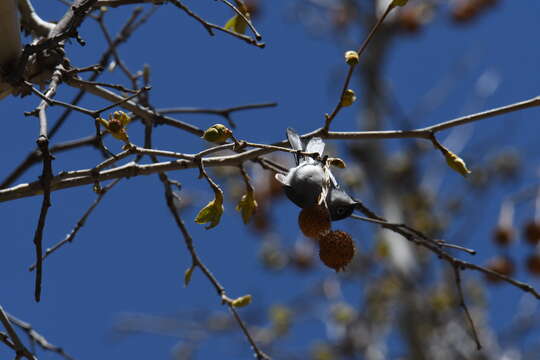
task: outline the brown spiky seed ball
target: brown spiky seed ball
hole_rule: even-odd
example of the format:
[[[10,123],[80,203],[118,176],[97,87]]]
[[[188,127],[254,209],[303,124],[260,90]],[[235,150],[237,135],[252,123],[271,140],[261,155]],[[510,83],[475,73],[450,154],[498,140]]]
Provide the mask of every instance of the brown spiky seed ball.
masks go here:
[[[527,262],[526,263],[527,269],[531,274],[536,276],[540,276],[540,254],[532,254],[527,258]]]
[[[299,226],[301,230],[306,237],[315,238],[326,233],[330,230],[331,226],[329,214],[326,208],[319,205],[308,207],[301,210],[298,220]]]
[[[509,244],[513,241],[514,237],[514,230],[511,226],[499,225],[495,228],[495,229],[493,233],[493,241],[497,244],[503,246],[505,246]]]
[[[497,273],[507,276],[512,276],[515,271],[514,263],[509,257],[505,256],[498,256],[490,259],[487,264],[486,268]],[[491,274],[486,274],[486,280],[490,282],[495,283],[502,281],[499,277]]]
[[[327,266],[337,271],[343,270],[351,261],[353,259],[355,252],[355,247],[354,242],[349,234],[343,231],[335,230],[327,233],[319,237],[319,244],[320,248],[319,252],[319,256],[322,262]]]
[[[532,220],[525,225],[524,234],[527,241],[529,243],[533,245],[537,245],[540,241],[540,221],[536,220]]]

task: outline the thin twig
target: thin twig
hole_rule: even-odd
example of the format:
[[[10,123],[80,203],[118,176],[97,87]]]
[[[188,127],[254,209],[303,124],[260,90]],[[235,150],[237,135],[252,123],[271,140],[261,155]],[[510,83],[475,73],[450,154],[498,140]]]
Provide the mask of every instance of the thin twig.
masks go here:
[[[173,152],[160,150],[148,149],[135,146],[131,146],[130,148],[108,158],[91,169],[68,171],[64,171],[58,174],[58,178],[67,179],[96,175],[102,170],[127,157],[132,154],[149,155],[153,157],[160,156],[189,160],[194,160],[197,156]],[[154,163],[159,163],[157,159],[155,159]]]
[[[523,101],[496,108],[473,114],[460,117],[420,129],[417,131],[428,132],[436,132],[468,123],[512,112],[534,107],[540,106],[540,96],[536,96],[536,97]]]
[[[8,316],[0,304],[0,322],[2,323],[10,338],[17,355],[16,360],[21,356],[23,356],[30,360],[38,360],[24,345],[11,325],[10,321]]]
[[[522,290],[523,291],[531,294],[538,299],[540,299],[540,293],[533,288],[530,284],[524,283],[479,265],[473,264],[454,257],[442,249],[437,242],[428,240],[415,234],[405,230],[400,227],[384,224],[381,226],[400,234],[408,240],[418,245],[426,248],[435,254],[440,258],[448,262],[453,266],[457,266],[460,270],[469,269],[481,272],[488,275],[498,278]],[[357,208],[363,213],[370,218],[380,220],[386,223],[386,220],[377,215],[363,204],[359,202]]]
[[[157,114],[152,110],[142,106],[132,101],[127,100],[113,92],[103,87],[79,83],[66,78],[66,83],[71,86],[81,89],[85,89],[85,91],[109,101],[117,103],[120,106],[132,112],[137,116],[147,121],[155,121],[156,125],[166,124],[183,130],[198,136],[203,136],[204,131],[197,127],[187,123],[165,116]]]
[[[195,160],[197,163],[198,168],[200,173],[199,178],[205,178],[210,186],[216,194],[220,192],[222,196],[223,195],[223,191],[221,189],[206,172],[203,162],[199,160]]]
[[[52,164],[51,166],[52,157],[48,150],[48,139],[40,137],[38,144],[43,154],[43,171],[40,179],[43,189],[43,199],[37,226],[35,231],[34,240],[37,262],[36,264],[37,268],[35,280],[35,289],[34,296],[36,302],[39,302],[41,297],[42,275],[42,263],[41,259],[42,255],[42,245],[43,231],[49,207],[51,206],[50,197],[51,192],[50,183],[52,176]]]
[[[180,217],[174,203],[174,194],[171,188],[171,184],[166,181],[166,178],[162,178],[165,189],[165,196],[167,205],[173,217],[183,236],[185,244],[192,257],[192,265],[200,268],[203,273],[213,286],[215,289],[223,304],[227,305],[243,332],[251,346],[258,360],[266,360],[270,359],[266,354],[259,349],[245,325],[230,300],[227,296],[224,288],[200,258],[195,249],[192,238],[187,229],[183,221]],[[205,171],[203,167],[201,171]]]
[[[126,65],[121,59],[118,53],[115,45],[104,22],[104,12],[101,12],[99,16],[97,17],[97,21],[107,43],[116,62],[120,68],[131,82],[133,87],[136,88],[136,81],[135,77],[129,70]]]
[[[90,85],[106,87],[121,91],[128,93],[135,93],[138,91],[136,90],[127,88],[121,85],[117,84],[111,84],[102,82],[88,81],[83,79],[77,78],[76,81]]]
[[[208,22],[198,15],[193,12],[186,6],[178,0],[169,0],[170,3],[182,10],[191,17],[198,21],[208,32],[212,36],[214,35],[213,30],[217,30],[221,31],[238,38],[252,45],[256,46],[260,48],[264,48],[266,44],[261,43],[254,39],[246,35],[231,31],[222,27]]]
[[[330,125],[332,121],[339,112],[343,106],[343,99],[345,94],[347,90],[355,68],[357,63],[352,62],[349,66],[348,70],[340,95],[339,100],[334,109],[329,116],[327,113],[325,116],[325,121],[323,129],[326,133],[329,129]],[[379,18],[360,47],[357,52],[359,57],[360,59],[362,54],[365,50],[370,41],[385,19],[391,11],[395,6],[392,1],[390,2],[382,16]]]
[[[199,158],[203,158],[205,156],[218,152],[226,150],[233,150],[233,149],[235,145],[234,143],[228,143],[226,144],[219,145],[200,151],[199,153],[195,154],[195,157]]]
[[[243,34],[238,33],[234,31],[229,30],[225,28],[211,23],[207,23],[210,28],[216,29],[243,40],[249,44],[253,45],[260,48],[265,48],[266,44],[264,43],[259,42],[252,38]]]
[[[94,117],[96,117],[100,115],[100,113],[104,112],[113,108],[121,105],[140,95],[141,92],[149,91],[152,87],[145,87],[138,89],[135,93],[131,95],[102,108],[98,110],[94,111]]]
[[[10,314],[6,314],[11,322],[12,322],[26,333],[32,341],[36,343],[43,349],[49,351],[54,352],[60,355],[69,360],[75,360],[72,356],[66,353],[62,348],[49,343],[45,337],[34,329],[33,329],[32,325],[17,318]]]
[[[42,257],[41,261],[43,261],[50,255],[67,243],[71,243],[74,239],[80,229],[84,226],[87,219],[91,214],[104,197],[108,191],[114,187],[121,179],[115,179],[115,180],[103,188],[102,188],[97,197],[91,205],[85,212],[78,221],[75,226],[71,231],[65,238],[56,244],[46,250],[44,255]],[[32,271],[36,268],[37,264],[34,264],[29,267],[29,271]]]
[[[100,116],[101,113],[123,104],[138,96],[141,92],[150,90],[150,87],[145,87],[137,90],[132,94],[126,97],[120,99],[109,105],[97,110],[91,110],[74,105],[61,101],[52,98],[42,93],[38,90],[31,86],[31,91],[37,95],[46,103],[52,106],[57,105],[77,111],[89,116],[94,119]],[[97,85],[82,81],[82,82],[78,79],[72,79],[71,82],[76,83],[83,85],[90,86],[97,86]],[[31,115],[35,115],[36,111],[24,113],[28,116]]]
[[[97,146],[101,151],[104,156],[110,156],[114,157],[114,154],[107,148],[103,142],[103,136],[109,132],[106,132],[102,133],[101,131],[101,127],[100,122],[98,118],[95,118],[94,121],[95,132],[95,136],[97,140]]]
[[[174,152],[161,150],[149,149],[135,146],[130,150],[134,153],[139,154],[159,156],[175,158],[180,159],[191,160],[195,159],[196,156],[193,155]]]
[[[125,5],[142,4],[147,3],[151,3],[155,5],[160,5],[166,1],[162,0],[98,0],[94,6],[94,8],[99,8],[103,6],[112,7],[114,8],[120,6]]]
[[[28,154],[26,158],[6,177],[0,185],[0,189],[5,188],[11,184],[29,168],[33,165],[41,161],[42,161],[42,155],[39,148]],[[54,154],[85,146],[97,146],[95,135],[68,141],[56,144],[49,148],[50,153]]]
[[[56,105],[71,109],[82,113],[93,117],[93,111],[75,105],[51,98],[42,93],[38,90],[33,87],[29,82],[25,82],[30,86],[31,91],[39,97],[49,105]],[[38,109],[30,112],[25,112],[25,116],[35,116]]]
[[[228,304],[228,307],[236,320],[251,346],[255,354],[257,360],[270,360],[271,358],[261,350],[259,349],[250,333],[242,320],[239,315],[236,309],[232,304]]]
[[[251,182],[250,178],[245,169],[243,165],[239,165],[239,169],[245,183],[247,192],[253,192],[254,190],[254,188]]]
[[[311,136],[315,135],[331,139],[366,139],[411,138],[421,138],[431,140],[431,134],[468,123],[509,113],[521,110],[540,106],[540,95],[536,97],[523,101],[492,109],[456,118],[427,127],[410,130],[369,131],[361,132],[329,132],[326,137],[321,129],[305,136]]]
[[[252,160],[253,161],[259,164],[263,169],[272,171],[272,172],[276,173],[287,174],[289,170],[288,168],[268,158],[262,157],[258,157]]]
[[[444,247],[451,248],[465,252],[471,255],[476,255],[476,251],[472,249],[466,248],[455,244],[451,244],[441,240],[432,239],[427,236],[419,231],[408,226],[408,225],[400,223],[393,223],[378,219],[367,217],[360,216],[355,214],[353,214],[349,217],[359,220],[378,224],[383,225],[388,228],[400,228],[409,231],[414,234],[423,239],[431,241],[437,245]]]
[[[321,154],[317,153],[312,153],[294,149],[280,146],[271,145],[255,143],[244,141],[243,140],[239,142],[240,147],[245,146],[275,151],[278,151],[292,153],[299,155],[310,157],[316,159],[320,158]]]
[[[66,69],[65,73],[70,76],[74,74],[79,74],[85,72],[90,72],[94,73],[98,72],[98,73],[103,71],[104,67],[98,64],[93,64],[95,65],[91,65],[82,67],[76,67],[68,69]]]
[[[261,41],[262,37],[258,32],[254,26],[249,18],[245,16],[242,12],[231,3],[229,1],[225,0],[220,0],[235,11],[237,15],[241,17],[247,24],[248,25],[255,36],[256,40],[257,40]]]
[[[11,340],[8,334],[0,331],[0,341],[13,350],[15,350],[15,346],[14,344]]]
[[[39,180],[43,188],[43,199],[41,207],[37,226],[35,232],[33,241],[35,246],[36,258],[36,269],[34,298],[36,302],[40,302],[42,283],[42,246],[43,232],[48,211],[51,205],[51,192],[50,185],[53,177],[52,168],[52,163],[53,157],[49,150],[48,128],[46,110],[49,102],[44,99],[50,99],[55,96],[56,92],[61,80],[61,66],[58,66],[54,72],[45,97],[40,103],[36,109],[38,114],[39,122],[39,136],[36,142],[42,155],[43,165],[42,174]]]
[[[477,346],[477,350],[481,350],[482,347],[478,335],[475,325],[467,306],[465,302],[462,288],[461,279],[461,275],[460,271],[461,271],[458,267],[454,265],[453,268],[455,277],[455,281],[458,294],[459,298],[459,305],[463,310],[465,314],[469,324],[472,332],[472,336]]]
[[[243,110],[265,108],[278,106],[276,102],[269,103],[251,104],[226,108],[222,109],[211,109],[199,108],[187,107],[169,108],[157,109],[156,111],[161,114],[173,114],[177,113],[188,114],[212,114],[222,116],[229,124],[233,128],[237,127],[230,115],[231,113]]]
[[[254,109],[266,108],[271,107],[276,107],[278,104],[275,102],[271,102],[269,103],[260,103],[243,105],[225,108],[219,109],[209,109],[203,108],[185,107],[165,108],[156,110],[157,112],[162,114],[179,113],[202,114],[214,114],[224,116],[226,116],[234,112],[245,110]]]

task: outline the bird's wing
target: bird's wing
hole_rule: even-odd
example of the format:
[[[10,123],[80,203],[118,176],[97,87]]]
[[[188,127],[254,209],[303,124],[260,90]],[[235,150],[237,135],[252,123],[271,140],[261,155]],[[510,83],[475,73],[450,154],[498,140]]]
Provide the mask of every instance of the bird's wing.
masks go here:
[[[325,144],[321,138],[319,137],[315,137],[311,139],[310,140],[306,147],[306,152],[311,153],[317,153],[321,156],[323,155]],[[313,161],[313,163],[317,161],[311,158],[309,159]]]
[[[285,175],[278,173],[276,174],[275,175],[275,179],[283,185],[285,186],[289,186],[289,183],[287,177]]]
[[[299,135],[291,128],[287,128],[287,137],[292,149],[297,150],[303,151],[303,143]],[[300,162],[304,157],[300,155],[295,155],[296,163],[298,166]]]

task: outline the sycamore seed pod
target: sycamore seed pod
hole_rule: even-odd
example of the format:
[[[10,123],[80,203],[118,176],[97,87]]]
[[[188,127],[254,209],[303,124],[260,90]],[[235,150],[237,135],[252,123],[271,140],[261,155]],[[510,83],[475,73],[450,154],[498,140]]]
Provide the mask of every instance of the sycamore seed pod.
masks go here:
[[[303,234],[307,237],[311,238],[315,238],[328,232],[331,227],[329,214],[326,208],[319,205],[315,205],[310,207],[305,208],[300,212],[298,220],[299,226]]]
[[[319,238],[319,243],[320,247],[319,256],[322,262],[327,266],[333,269],[337,272],[344,269],[351,261],[353,259],[355,252],[355,247],[354,242],[349,234],[343,231],[336,230],[327,233]]]
[[[537,245],[540,241],[540,221],[536,220],[532,220],[525,225],[524,233],[526,241],[530,244],[533,245]]]
[[[540,276],[540,255],[538,254],[532,254],[527,258],[526,262],[526,266],[529,273],[535,276]]]

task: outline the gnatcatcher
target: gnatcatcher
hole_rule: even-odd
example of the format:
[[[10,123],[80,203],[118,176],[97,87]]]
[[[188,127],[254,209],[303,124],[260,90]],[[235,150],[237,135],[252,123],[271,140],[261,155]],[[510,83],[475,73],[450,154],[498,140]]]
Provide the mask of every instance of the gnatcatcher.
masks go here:
[[[331,220],[336,221],[349,217],[355,209],[357,202],[350,197],[346,192],[342,190],[328,167],[320,161],[308,156],[296,155],[296,167],[291,168],[286,176],[282,174],[276,174],[274,178],[282,184],[287,197],[300,208],[305,208],[318,204],[322,192],[326,190],[326,204],[329,211]],[[317,137],[311,138],[304,150],[304,145],[299,135],[293,129],[287,128],[287,137],[292,149],[303,151],[309,153],[318,153],[321,157],[324,150],[325,144],[321,138]]]

